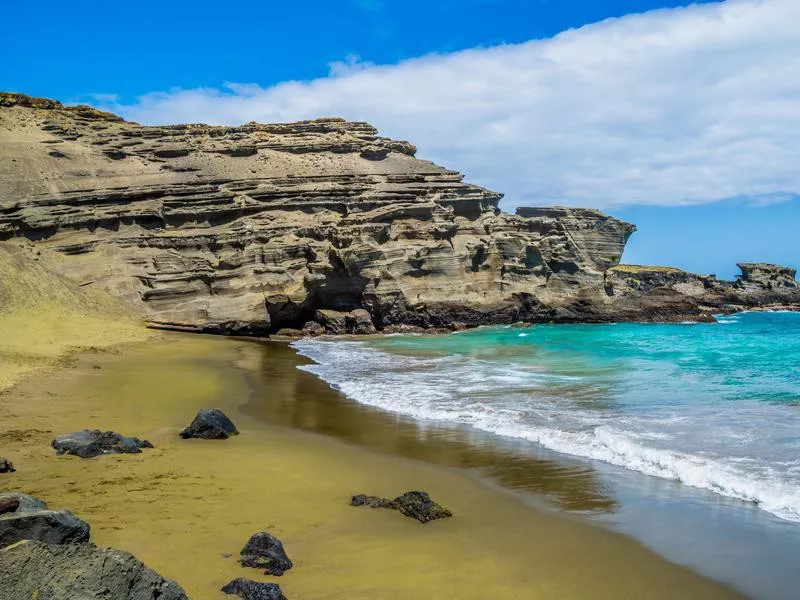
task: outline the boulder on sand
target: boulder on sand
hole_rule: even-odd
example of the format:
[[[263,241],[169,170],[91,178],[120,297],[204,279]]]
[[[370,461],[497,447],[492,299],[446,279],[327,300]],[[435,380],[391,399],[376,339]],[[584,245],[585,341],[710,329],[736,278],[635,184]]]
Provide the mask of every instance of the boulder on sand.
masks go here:
[[[0,503],[7,502],[14,502],[19,507],[15,510],[24,511],[47,509],[47,504],[41,500],[32,496],[19,492],[4,492],[0,494]]]
[[[46,504],[35,498],[19,493],[0,493],[0,548],[6,547],[22,540],[34,540],[50,544],[63,544],[87,542],[89,540],[90,526],[67,510],[59,511],[48,510]]]
[[[286,600],[279,586],[273,583],[263,583],[241,578],[237,578],[229,583],[220,590],[226,594],[238,596],[244,600]]]
[[[8,473],[15,472],[16,470],[11,462],[7,459],[3,457],[0,457],[0,473]]]
[[[252,536],[241,552],[240,564],[246,567],[265,569],[265,574],[279,576],[288,570],[292,568],[293,564],[286,554],[282,542],[267,532],[259,532]]]
[[[0,498],[0,515],[16,512],[19,507],[20,502],[18,498],[10,497],[8,498]]]
[[[451,517],[453,513],[432,500],[427,492],[417,491],[410,491],[392,500],[372,496],[360,495],[354,496],[351,501],[351,506],[365,506],[373,508],[383,508],[397,510],[406,516],[417,520],[423,524],[433,520]]]
[[[104,432],[99,430],[85,430],[83,431],[58,436],[52,441],[52,445],[59,455],[66,454],[73,455],[83,458],[91,458],[105,454],[128,454],[141,453],[141,448],[153,448],[152,444],[146,440],[141,440],[137,438],[129,438],[115,432],[109,431]]]
[[[184,439],[192,438],[211,439],[226,439],[233,435],[238,435],[239,433],[236,427],[230,419],[221,411],[217,409],[201,409],[197,414],[191,424],[180,433],[180,437]]]
[[[184,590],[175,582],[164,578],[145,566],[131,554],[119,550],[99,548],[92,544],[51,545],[33,541],[23,541],[0,550],[0,596],[5,600],[29,600],[34,598],[55,600],[188,600]]]

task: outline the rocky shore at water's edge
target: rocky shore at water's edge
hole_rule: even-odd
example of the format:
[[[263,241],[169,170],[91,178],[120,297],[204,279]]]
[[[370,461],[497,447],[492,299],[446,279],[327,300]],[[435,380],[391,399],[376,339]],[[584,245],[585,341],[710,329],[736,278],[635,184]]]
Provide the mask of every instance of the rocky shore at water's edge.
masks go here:
[[[143,126],[87,106],[64,106],[56,101],[2,92],[0,102],[0,247],[13,248],[19,261],[33,261],[82,287],[111,293],[154,327],[235,335],[301,334],[449,330],[481,325],[519,322],[706,321],[715,313],[777,306],[789,309],[800,307],[800,293],[793,269],[773,265],[743,264],[742,274],[734,283],[665,267],[643,267],[618,264],[634,226],[594,210],[556,207],[519,209],[513,216],[498,209],[501,194],[463,182],[462,175],[417,158],[413,144],[383,138],[368,124],[331,118],[271,125],[249,123],[236,128],[201,125]]]

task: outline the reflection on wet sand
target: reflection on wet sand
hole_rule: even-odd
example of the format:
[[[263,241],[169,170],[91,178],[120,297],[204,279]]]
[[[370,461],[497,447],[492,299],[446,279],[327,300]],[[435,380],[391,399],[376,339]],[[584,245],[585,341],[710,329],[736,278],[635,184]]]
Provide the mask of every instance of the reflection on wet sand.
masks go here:
[[[297,369],[295,365],[309,363],[290,347],[280,344],[259,345],[260,367],[255,371],[260,379],[253,382],[256,392],[244,410],[253,416],[278,425],[328,435],[378,451],[452,467],[472,470],[508,489],[539,494],[559,508],[577,512],[608,513],[616,510],[617,504],[592,469],[568,460],[558,461],[531,456],[530,444],[524,452],[515,449],[515,443],[501,443],[496,437],[466,428],[430,426],[350,401],[314,376]]]

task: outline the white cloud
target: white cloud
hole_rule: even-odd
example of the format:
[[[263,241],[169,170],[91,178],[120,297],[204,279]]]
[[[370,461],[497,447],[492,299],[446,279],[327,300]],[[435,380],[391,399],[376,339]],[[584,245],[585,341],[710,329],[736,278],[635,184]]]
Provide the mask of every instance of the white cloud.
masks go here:
[[[128,118],[148,123],[197,122],[236,124],[252,120],[269,122],[334,115],[369,121],[390,137],[409,139],[419,147],[419,156],[465,172],[469,180],[506,193],[508,209],[521,204],[564,203],[608,208],[622,205],[703,203],[734,197],[773,199],[800,194],[800,0],[733,0],[628,16],[561,33],[550,39],[422,57],[391,66],[337,64],[329,77],[307,82],[293,81],[265,88],[255,85],[228,84],[222,89],[174,90],[146,95],[132,105],[112,107]]]

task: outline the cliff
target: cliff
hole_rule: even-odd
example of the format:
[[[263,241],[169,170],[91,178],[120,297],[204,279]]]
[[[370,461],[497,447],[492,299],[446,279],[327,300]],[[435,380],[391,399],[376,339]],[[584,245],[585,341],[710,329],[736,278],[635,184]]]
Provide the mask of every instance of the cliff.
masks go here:
[[[795,270],[780,266],[762,263],[745,264],[738,264],[742,274],[734,281],[719,280],[713,275],[700,275],[669,267],[621,265],[609,269],[606,275],[607,290],[617,310],[617,316],[622,317],[627,307],[633,307],[634,312],[643,310],[646,305],[651,305],[651,314],[661,312],[664,318],[655,320],[675,320],[666,314],[670,307],[684,306],[672,316],[684,315],[692,320],[709,320],[714,313],[725,313],[747,310],[781,309],[800,310],[800,287],[795,278]]]
[[[318,310],[349,311],[365,308],[378,329],[404,325],[445,327],[525,320],[693,319],[706,309],[685,294],[657,307],[627,284],[616,295],[610,270],[617,265],[634,226],[593,210],[560,208],[526,208],[511,216],[497,209],[502,195],[464,182],[461,174],[416,158],[413,144],[380,137],[371,125],[332,118],[272,125],[249,123],[236,128],[202,125],[142,126],[87,106],[62,106],[58,101],[0,93],[0,239],[15,244],[20,252],[83,288],[100,289],[121,299],[155,326],[221,333],[261,335],[287,327],[298,328],[318,317]]]

